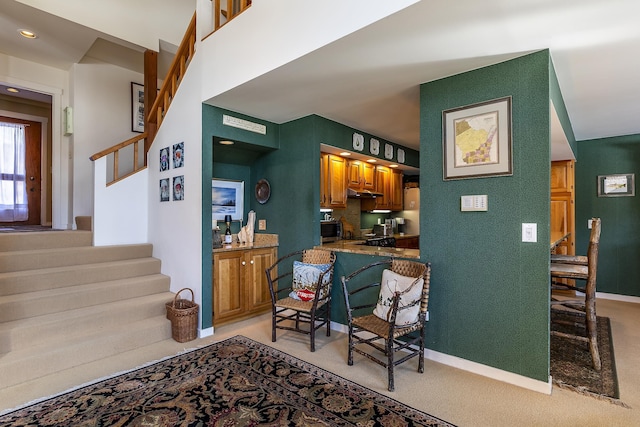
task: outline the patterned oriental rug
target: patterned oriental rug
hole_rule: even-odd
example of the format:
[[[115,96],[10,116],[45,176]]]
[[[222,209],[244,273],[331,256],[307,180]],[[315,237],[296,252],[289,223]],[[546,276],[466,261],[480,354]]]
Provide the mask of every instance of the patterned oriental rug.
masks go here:
[[[136,370],[104,380],[0,416],[0,425],[19,426],[144,426],[289,426],[453,426],[451,424],[398,402],[273,348],[241,336],[237,336],[220,342],[164,360]]]
[[[554,385],[602,400],[606,400],[621,406],[628,407],[620,400],[610,324],[610,319],[606,317],[597,317],[598,344],[602,365],[601,372],[596,371],[593,367],[588,343],[552,335],[550,348],[551,358],[551,373]],[[570,333],[585,334],[584,328],[577,332],[577,326],[558,325],[552,321],[552,329]],[[559,313],[552,311],[552,320],[562,318],[568,320],[576,315]]]

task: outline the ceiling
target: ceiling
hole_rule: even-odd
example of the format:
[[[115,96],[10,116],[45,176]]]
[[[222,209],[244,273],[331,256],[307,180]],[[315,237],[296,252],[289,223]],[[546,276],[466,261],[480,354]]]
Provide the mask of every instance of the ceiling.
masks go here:
[[[640,133],[640,78],[640,24],[640,3],[636,0],[520,0],[516,2],[507,0],[458,0],[453,8],[449,1],[422,0],[408,8],[212,99],[210,103],[272,122],[281,123],[311,114],[316,114],[414,149],[419,149],[419,84],[489,65],[543,49],[549,48],[576,140],[583,140]],[[64,69],[74,63],[94,59],[131,67],[123,49],[136,52],[137,48],[107,35],[9,0],[0,0],[0,52]],[[17,38],[16,27],[31,27],[41,33],[38,46]],[[555,119],[554,131],[563,139]]]

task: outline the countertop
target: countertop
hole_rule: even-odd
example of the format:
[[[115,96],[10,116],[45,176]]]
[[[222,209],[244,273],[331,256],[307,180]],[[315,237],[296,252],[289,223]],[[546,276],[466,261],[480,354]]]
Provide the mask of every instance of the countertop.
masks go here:
[[[254,236],[254,243],[237,243],[237,235],[232,236],[233,243],[229,244],[223,244],[222,247],[212,249],[213,253],[225,252],[243,250],[264,248],[271,247],[277,247],[279,244],[277,234],[259,234],[257,232]]]
[[[342,252],[368,255],[385,256],[412,259],[420,259],[420,249],[410,249],[386,247],[367,246],[363,244],[366,240],[339,240],[339,241],[316,246],[315,249],[332,250],[336,252]],[[401,238],[417,237],[417,235],[395,235],[392,237]]]

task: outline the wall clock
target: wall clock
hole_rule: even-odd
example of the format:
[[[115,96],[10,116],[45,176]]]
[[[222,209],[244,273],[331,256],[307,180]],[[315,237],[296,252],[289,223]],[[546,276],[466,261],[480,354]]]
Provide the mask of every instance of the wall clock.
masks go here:
[[[364,136],[360,134],[354,132],[353,137],[353,146],[354,150],[361,151],[363,151],[364,147]]]
[[[374,155],[378,155],[379,153],[379,147],[380,143],[379,140],[372,138],[370,140],[370,153]]]
[[[393,159],[393,146],[390,144],[385,144],[385,154],[384,152],[385,158],[390,160]]]

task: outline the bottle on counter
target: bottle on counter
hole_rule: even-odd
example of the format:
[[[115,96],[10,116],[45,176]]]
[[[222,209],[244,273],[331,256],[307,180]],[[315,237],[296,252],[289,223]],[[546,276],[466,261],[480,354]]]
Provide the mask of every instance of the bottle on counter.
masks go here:
[[[232,242],[232,234],[230,229],[231,221],[231,215],[225,215],[226,230],[225,233],[224,240],[225,244],[231,244]]]

